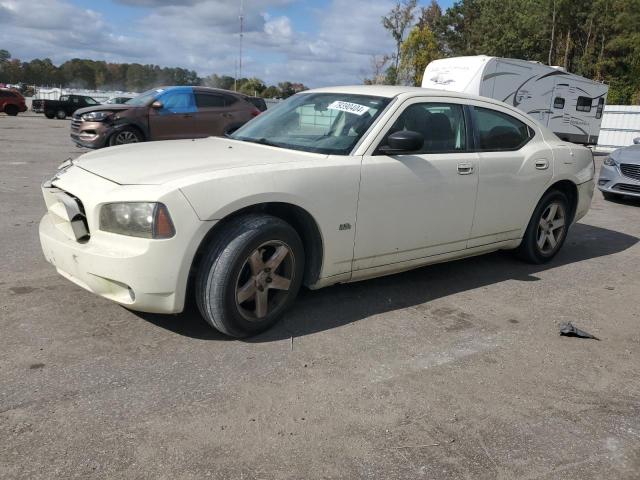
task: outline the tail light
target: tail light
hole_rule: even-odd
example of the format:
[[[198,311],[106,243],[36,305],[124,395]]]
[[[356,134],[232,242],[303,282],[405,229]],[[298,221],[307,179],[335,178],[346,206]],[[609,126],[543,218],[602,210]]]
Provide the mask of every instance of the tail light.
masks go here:
[[[254,117],[256,117],[261,114],[261,111],[256,108],[254,108],[251,112],[251,116]]]

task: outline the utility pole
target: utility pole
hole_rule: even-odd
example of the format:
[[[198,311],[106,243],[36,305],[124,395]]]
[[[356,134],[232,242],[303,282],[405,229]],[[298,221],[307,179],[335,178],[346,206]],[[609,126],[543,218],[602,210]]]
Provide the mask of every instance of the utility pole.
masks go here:
[[[241,0],[239,22],[240,20],[240,28],[239,51],[239,79],[243,78],[242,77],[242,58],[243,52],[244,18],[244,0]]]

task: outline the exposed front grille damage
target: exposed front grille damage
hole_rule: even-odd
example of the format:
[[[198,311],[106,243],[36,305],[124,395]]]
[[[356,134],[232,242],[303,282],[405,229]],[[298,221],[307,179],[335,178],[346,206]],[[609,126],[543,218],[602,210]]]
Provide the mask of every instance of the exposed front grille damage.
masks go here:
[[[55,187],[44,187],[43,190],[49,213],[52,215],[56,227],[62,231],[69,237],[80,243],[84,243],[88,241],[90,237],[90,233],[85,210],[81,200],[75,196],[67,192]]]

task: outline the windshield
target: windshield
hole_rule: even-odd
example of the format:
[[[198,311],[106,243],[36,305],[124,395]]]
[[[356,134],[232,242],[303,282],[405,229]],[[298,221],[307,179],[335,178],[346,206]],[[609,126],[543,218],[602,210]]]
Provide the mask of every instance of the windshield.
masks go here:
[[[364,95],[333,93],[304,93],[296,95],[279,105],[262,114],[231,135],[233,139],[316,153],[343,155],[348,155],[359,140],[390,101],[391,99]]]
[[[164,91],[163,89],[152,89],[141,94],[125,102],[127,105],[140,106],[147,106],[156,99],[156,97]]]

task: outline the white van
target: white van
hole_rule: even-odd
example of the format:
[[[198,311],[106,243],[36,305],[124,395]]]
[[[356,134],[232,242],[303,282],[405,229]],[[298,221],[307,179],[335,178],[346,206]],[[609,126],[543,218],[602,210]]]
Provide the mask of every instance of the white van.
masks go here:
[[[559,67],[552,67],[536,62],[514,59],[499,58],[481,55],[477,56],[447,58],[433,61],[426,68],[422,84],[426,88],[463,92],[493,98],[510,104],[520,109],[550,129],[563,140],[582,144],[597,145],[603,111],[609,86],[565,71]]]

